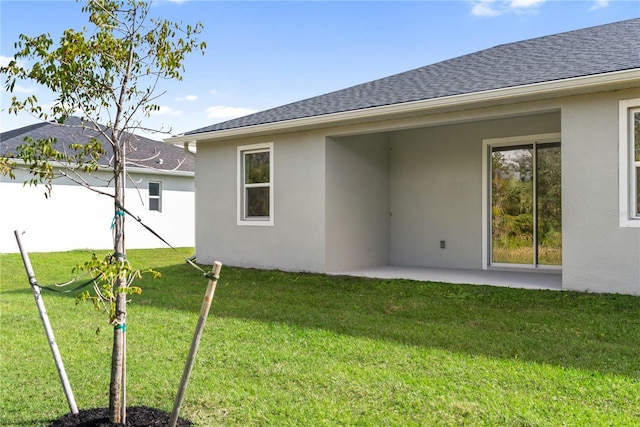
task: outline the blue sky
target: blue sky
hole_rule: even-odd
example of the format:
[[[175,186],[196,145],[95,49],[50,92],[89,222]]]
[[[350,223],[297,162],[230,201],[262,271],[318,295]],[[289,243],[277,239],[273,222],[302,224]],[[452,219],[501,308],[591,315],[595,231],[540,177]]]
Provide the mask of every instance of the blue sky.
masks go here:
[[[636,0],[555,0],[359,1],[236,1],[232,2],[187,0],[177,1],[163,0],[154,4],[152,13],[157,16],[186,23],[202,22],[205,28],[199,39],[207,42],[206,55],[194,54],[187,61],[184,82],[166,82],[160,90],[167,91],[158,101],[162,109],[144,122],[149,127],[171,127],[174,135],[242,115],[329,92],[501,44],[628,19],[640,17],[640,3]],[[79,29],[89,24],[78,3],[68,0],[46,1],[0,0],[0,60],[4,64],[14,53],[13,44],[21,32],[32,37],[47,32],[56,40],[65,28]],[[3,77],[0,107],[0,131],[6,131],[38,121],[27,115],[9,115],[6,108],[11,95],[5,92]],[[35,93],[43,104],[51,103],[55,96],[29,82],[17,86],[19,96]]]

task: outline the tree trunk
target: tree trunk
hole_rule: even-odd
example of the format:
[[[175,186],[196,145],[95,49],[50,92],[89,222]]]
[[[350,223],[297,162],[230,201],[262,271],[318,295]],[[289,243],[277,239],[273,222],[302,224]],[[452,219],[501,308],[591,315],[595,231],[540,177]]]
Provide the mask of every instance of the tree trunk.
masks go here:
[[[126,423],[126,409],[123,404],[124,397],[124,393],[125,374],[124,370],[126,355],[124,351],[125,346],[126,320],[126,294],[122,293],[118,293],[116,299],[116,309],[117,315],[116,320],[116,324],[114,328],[112,358],[110,391],[109,395],[110,401],[109,407],[110,421],[113,423]]]
[[[116,294],[116,307],[112,356],[111,377],[109,397],[109,416],[112,423],[126,424],[125,390],[126,378],[126,347],[125,343],[126,335],[126,324],[127,308],[126,295],[123,291],[127,284],[127,276],[123,273],[118,278],[113,290]],[[114,227],[113,231],[114,253],[115,262],[121,263],[126,261],[125,239],[124,228],[125,217],[121,207],[124,207],[125,183],[125,158],[121,145],[116,143],[114,147],[115,190],[114,211]],[[118,140],[114,135],[114,140]]]

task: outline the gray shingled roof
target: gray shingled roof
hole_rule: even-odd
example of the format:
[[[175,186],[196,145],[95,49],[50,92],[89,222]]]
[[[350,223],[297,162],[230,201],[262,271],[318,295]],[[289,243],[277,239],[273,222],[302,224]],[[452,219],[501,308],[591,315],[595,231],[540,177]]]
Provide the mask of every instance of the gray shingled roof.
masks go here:
[[[17,152],[16,147],[24,142],[24,137],[30,137],[34,139],[57,138],[57,144],[55,148],[61,151],[70,144],[87,142],[92,136],[101,141],[103,149],[109,153],[101,159],[100,164],[106,166],[112,156],[111,146],[99,132],[91,127],[90,123],[86,122],[83,130],[81,118],[75,117],[69,117],[64,125],[48,122],[44,122],[5,132],[0,134],[0,155],[4,156]],[[194,156],[181,148],[158,141],[132,134],[128,134],[130,147],[127,151],[128,166],[133,167],[151,168],[163,171],[170,171],[174,170],[192,172],[194,171]]]
[[[579,77],[640,68],[640,19],[624,21],[542,37],[498,46],[341,90],[187,132],[187,135],[245,127],[289,120],[438,98]]]

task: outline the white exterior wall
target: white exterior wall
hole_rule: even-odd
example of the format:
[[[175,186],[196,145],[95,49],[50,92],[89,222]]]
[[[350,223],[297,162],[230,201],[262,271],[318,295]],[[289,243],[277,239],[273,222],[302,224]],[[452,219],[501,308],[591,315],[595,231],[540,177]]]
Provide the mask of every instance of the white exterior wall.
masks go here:
[[[638,97],[638,90],[568,98],[562,103],[563,240],[563,288],[595,292],[611,292],[640,294],[640,228],[619,228],[618,215],[619,206],[618,193],[618,100]]]
[[[322,134],[316,133],[281,135],[275,138],[263,139],[241,140],[219,144],[199,144],[196,159],[196,186],[198,190],[198,198],[196,204],[196,251],[198,262],[209,263],[217,260],[229,265],[248,267],[320,272],[324,271],[325,201],[324,183],[325,179],[324,162],[325,154]],[[237,203],[238,188],[237,175],[237,147],[273,141],[274,193],[274,226],[237,225]]]
[[[387,134],[382,133],[343,138],[326,139],[326,262],[325,271],[338,272],[363,267],[389,264],[389,240],[390,236],[389,205],[389,146]]]
[[[18,253],[14,230],[24,231],[23,242],[29,252],[63,251],[77,249],[108,249],[113,247],[110,225],[113,218],[113,199],[58,179],[49,198],[44,197],[45,187],[40,185],[36,187],[22,186],[27,174],[18,172],[14,181],[2,176],[0,183],[0,194],[3,201],[0,213],[0,253]],[[131,173],[137,184],[138,190],[128,183],[125,195],[125,207],[163,237],[175,247],[194,247],[194,176],[175,176]],[[131,217],[127,217],[125,233],[127,249],[166,247],[164,243],[147,231]],[[148,211],[148,180],[162,182],[162,212]],[[99,184],[94,179],[91,184]]]

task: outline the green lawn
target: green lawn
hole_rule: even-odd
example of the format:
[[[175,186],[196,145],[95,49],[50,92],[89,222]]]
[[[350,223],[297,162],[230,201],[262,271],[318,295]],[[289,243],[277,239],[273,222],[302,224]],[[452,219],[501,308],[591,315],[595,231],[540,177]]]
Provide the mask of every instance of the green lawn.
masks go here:
[[[181,414],[201,426],[565,426],[636,426],[640,420],[640,297],[528,290],[396,280],[377,280],[252,270],[224,267]],[[129,258],[138,269],[151,267],[163,273],[162,279],[141,281],[142,295],[132,297],[127,324],[128,348],[128,404],[171,410],[207,283],[196,270],[188,266],[171,250],[128,251]],[[0,426],[38,426],[69,412],[19,255],[0,255]],[[90,304],[75,305],[73,297],[44,292],[44,298],[79,408],[107,407],[112,330]],[[72,267],[87,260],[90,252],[32,254],[33,267],[41,284],[68,279]]]

